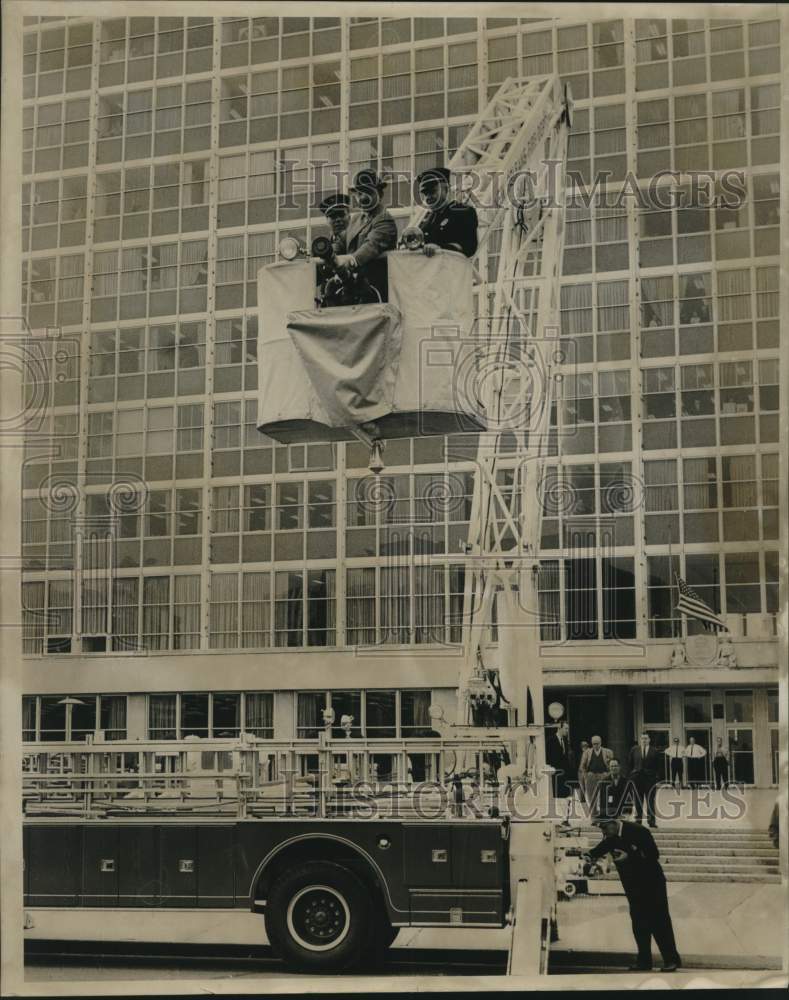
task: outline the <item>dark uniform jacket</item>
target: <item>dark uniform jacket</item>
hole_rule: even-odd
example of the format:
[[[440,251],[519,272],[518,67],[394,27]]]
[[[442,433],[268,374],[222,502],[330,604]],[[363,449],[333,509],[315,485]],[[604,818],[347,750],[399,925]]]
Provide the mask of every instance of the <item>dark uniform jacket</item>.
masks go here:
[[[467,257],[472,257],[476,252],[478,244],[477,233],[478,220],[475,209],[471,205],[450,201],[446,205],[431,211],[419,223],[425,237],[425,243],[432,243],[441,248],[459,250]],[[453,248],[450,244],[457,244]]]
[[[632,783],[620,775],[616,782],[612,777],[603,783],[602,799],[600,807],[601,814],[613,818],[617,818],[632,809],[634,795]]]
[[[629,897],[631,893],[639,894],[650,892],[650,887],[657,883],[665,883],[665,876],[659,861],[659,851],[649,830],[638,824],[620,820],[621,829],[620,834],[605,838],[589,852],[590,857],[596,860],[617,849],[625,851],[627,857],[621,860],[614,860],[624,891]]]

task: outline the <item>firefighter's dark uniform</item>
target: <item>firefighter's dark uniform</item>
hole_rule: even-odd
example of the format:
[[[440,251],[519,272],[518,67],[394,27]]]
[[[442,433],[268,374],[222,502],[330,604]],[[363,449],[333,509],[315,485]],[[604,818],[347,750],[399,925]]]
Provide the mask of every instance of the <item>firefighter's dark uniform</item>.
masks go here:
[[[680,964],[668,906],[665,876],[659,861],[659,853],[652,834],[642,826],[620,820],[620,833],[606,837],[588,853],[593,860],[619,849],[627,853],[623,860],[614,859],[621,882],[629,903],[632,927],[638,950],[638,966],[645,968],[652,968],[651,937],[655,939],[665,964]]]
[[[476,252],[478,243],[477,234],[478,219],[475,209],[470,205],[449,201],[443,206],[429,212],[419,224],[424,234],[426,244],[432,243],[443,249],[459,249],[467,257],[472,257]]]

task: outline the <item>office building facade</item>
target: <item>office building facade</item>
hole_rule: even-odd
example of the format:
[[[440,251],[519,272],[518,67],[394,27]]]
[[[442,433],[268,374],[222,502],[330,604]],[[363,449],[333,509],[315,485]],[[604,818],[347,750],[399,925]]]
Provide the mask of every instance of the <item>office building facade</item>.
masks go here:
[[[324,705],[353,716],[359,735],[408,738],[428,733],[431,698],[454,712],[462,626],[463,567],[474,467],[466,440],[423,438],[389,443],[382,502],[370,503],[366,451],[360,444],[278,446],[257,432],[257,274],[286,234],[308,240],[326,229],[316,205],[341,179],[368,164],[394,177],[387,193],[401,227],[410,214],[412,175],[448,160],[503,79],[557,73],[570,84],[575,104],[568,165],[576,196],[567,207],[560,332],[571,358],[557,407],[560,448],[548,466],[540,581],[541,645],[547,700],[563,705],[575,744],[597,732],[621,755],[644,728],[663,746],[674,736],[730,746],[735,778],[749,784],[775,785],[778,773],[779,441],[779,182],[780,24],[765,16],[751,20],[458,18],[29,17],[24,25],[23,302],[34,348],[27,378],[28,404],[41,412],[26,452],[23,487],[24,735],[27,742],[73,739],[100,729],[107,738],[213,736],[314,737]],[[726,640],[676,612],[676,573],[727,623]],[[495,238],[479,258],[483,275],[495,275]]]

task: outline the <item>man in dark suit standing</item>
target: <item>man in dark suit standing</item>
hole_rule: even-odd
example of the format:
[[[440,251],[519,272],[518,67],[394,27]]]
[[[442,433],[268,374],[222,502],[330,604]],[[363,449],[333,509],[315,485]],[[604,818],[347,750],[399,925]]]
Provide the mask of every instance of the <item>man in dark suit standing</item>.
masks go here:
[[[549,734],[546,741],[546,762],[555,769],[554,782],[554,795],[558,798],[566,798],[572,795],[571,781],[573,784],[576,779],[576,773],[574,769],[574,757],[569,738],[569,730],[566,722],[561,722],[553,733]]]
[[[656,822],[654,805],[658,778],[658,768],[662,762],[657,750],[652,746],[648,733],[642,733],[639,744],[631,749],[629,759],[630,778],[634,785],[636,793],[636,823],[642,823],[645,800],[649,827],[656,827]]]
[[[357,172],[350,190],[353,201],[360,211],[352,216],[342,242],[337,248],[336,267],[342,274],[349,275],[356,273],[366,280],[378,294],[372,296],[371,301],[388,301],[388,285],[385,252],[395,248],[397,241],[397,227],[393,218],[383,205],[383,193],[387,183],[371,168],[364,168]]]
[[[586,856],[591,862],[608,854],[612,856],[629,904],[632,928],[638,951],[637,959],[630,971],[646,971],[652,969],[651,939],[654,938],[663,959],[663,972],[672,972],[681,967],[681,960],[677,950],[668,904],[665,876],[659,861],[659,851],[651,834],[641,826],[608,816],[602,816],[595,822],[602,827],[603,839]]]
[[[478,243],[477,231],[478,223],[476,211],[471,205],[458,202],[451,198],[449,189],[450,173],[446,167],[434,167],[420,173],[417,178],[420,202],[428,208],[428,212],[419,224],[425,238],[425,252],[429,257],[438,249],[445,249],[462,253],[467,257],[473,257],[476,252]]]

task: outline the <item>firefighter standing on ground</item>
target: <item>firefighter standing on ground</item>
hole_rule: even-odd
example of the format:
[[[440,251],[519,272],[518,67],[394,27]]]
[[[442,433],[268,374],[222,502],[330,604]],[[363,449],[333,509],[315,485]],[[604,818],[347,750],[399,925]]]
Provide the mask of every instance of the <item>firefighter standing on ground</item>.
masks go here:
[[[612,855],[629,904],[632,928],[638,951],[637,959],[630,971],[646,971],[652,969],[651,938],[655,939],[664,962],[663,971],[672,972],[681,967],[681,960],[677,951],[668,904],[665,876],[659,861],[659,852],[651,833],[641,825],[604,815],[594,822],[602,828],[603,840],[585,856],[592,862],[608,854]]]

